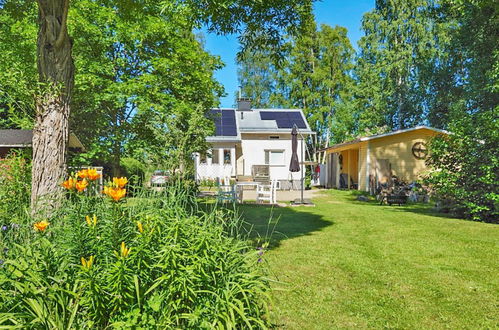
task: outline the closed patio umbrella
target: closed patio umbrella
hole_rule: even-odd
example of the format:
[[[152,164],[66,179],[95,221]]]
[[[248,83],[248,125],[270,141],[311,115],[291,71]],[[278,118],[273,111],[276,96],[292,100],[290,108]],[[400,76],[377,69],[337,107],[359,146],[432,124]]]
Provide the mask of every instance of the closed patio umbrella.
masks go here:
[[[300,166],[298,156],[297,154],[298,134],[296,127],[297,126],[294,126],[291,133],[292,137],[291,142],[292,140],[292,152],[290,164],[289,169],[290,172],[299,172],[300,170]]]
[[[297,153],[298,137],[298,131],[296,125],[294,125],[291,133],[292,137],[292,154],[289,168],[290,172],[298,172],[302,169],[301,168],[299,160]],[[296,205],[300,204],[304,204],[303,192],[304,188],[304,184],[303,169],[301,172],[301,197],[299,200],[295,200],[294,204]],[[303,137],[302,139],[302,143],[301,147],[302,159],[303,157]]]

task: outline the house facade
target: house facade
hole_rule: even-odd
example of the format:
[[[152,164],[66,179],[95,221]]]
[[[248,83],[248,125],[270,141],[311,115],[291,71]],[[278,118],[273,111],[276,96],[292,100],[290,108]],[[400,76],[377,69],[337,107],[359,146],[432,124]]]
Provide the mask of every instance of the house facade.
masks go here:
[[[301,144],[312,132],[301,110],[297,109],[252,109],[247,100],[240,100],[237,109],[228,108],[211,110],[211,115],[215,123],[216,131],[215,135],[206,138],[211,148],[204,153],[195,154],[196,180],[221,180],[229,178],[239,181],[260,181],[277,180],[280,189],[298,189],[301,176],[301,172],[290,173],[289,168],[292,153],[291,144],[291,131],[295,124],[299,131],[297,152],[300,162],[305,158],[301,149]]]
[[[449,133],[442,130],[424,126],[419,126],[413,128],[405,129],[378,135],[363,137],[347,142],[334,145],[326,149],[326,188],[351,188],[373,193],[378,185],[386,183],[394,176],[406,182],[412,182],[418,180],[427,169],[425,161],[429,153],[427,144],[430,139],[438,135]]]

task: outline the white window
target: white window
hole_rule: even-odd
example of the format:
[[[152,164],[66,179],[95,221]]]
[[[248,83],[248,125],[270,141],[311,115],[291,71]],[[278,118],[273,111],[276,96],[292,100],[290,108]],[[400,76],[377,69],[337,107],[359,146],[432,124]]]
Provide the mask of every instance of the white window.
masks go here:
[[[200,162],[202,164],[206,164],[207,162],[207,153],[205,152],[201,152],[199,156]]]
[[[284,150],[265,150],[265,164],[268,165],[285,165],[284,154]]]
[[[229,149],[224,149],[223,154],[224,160],[224,164],[230,164],[232,163],[231,158],[231,150]]]

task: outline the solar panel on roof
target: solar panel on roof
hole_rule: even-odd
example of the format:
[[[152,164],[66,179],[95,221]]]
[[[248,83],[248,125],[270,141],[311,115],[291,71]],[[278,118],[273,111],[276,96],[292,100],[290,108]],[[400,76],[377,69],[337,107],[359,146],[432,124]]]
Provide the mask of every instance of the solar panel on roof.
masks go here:
[[[282,111],[260,111],[260,118],[263,120],[275,120],[278,128],[292,128],[294,124],[299,128],[303,129],[307,128],[306,124],[300,112]]]
[[[234,110],[221,110],[213,109],[209,111],[209,118],[213,120],[216,128],[215,133],[216,136],[237,136],[237,129]]]
[[[302,120],[302,118],[301,113],[295,112],[290,112],[289,115],[290,118],[296,120]]]
[[[276,119],[274,117],[274,113],[272,112],[260,112],[260,116],[262,120],[272,120]]]

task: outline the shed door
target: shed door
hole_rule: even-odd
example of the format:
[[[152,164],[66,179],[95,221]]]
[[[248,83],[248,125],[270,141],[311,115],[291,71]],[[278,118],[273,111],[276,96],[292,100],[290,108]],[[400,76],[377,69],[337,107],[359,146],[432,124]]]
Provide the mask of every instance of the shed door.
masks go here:
[[[337,188],[337,180],[336,180],[338,172],[338,155],[337,153],[333,153],[328,155],[329,156],[328,163],[329,166],[328,171],[328,187],[331,188]]]
[[[377,159],[376,164],[376,178],[378,183],[380,184],[391,183],[391,166],[388,159]]]

